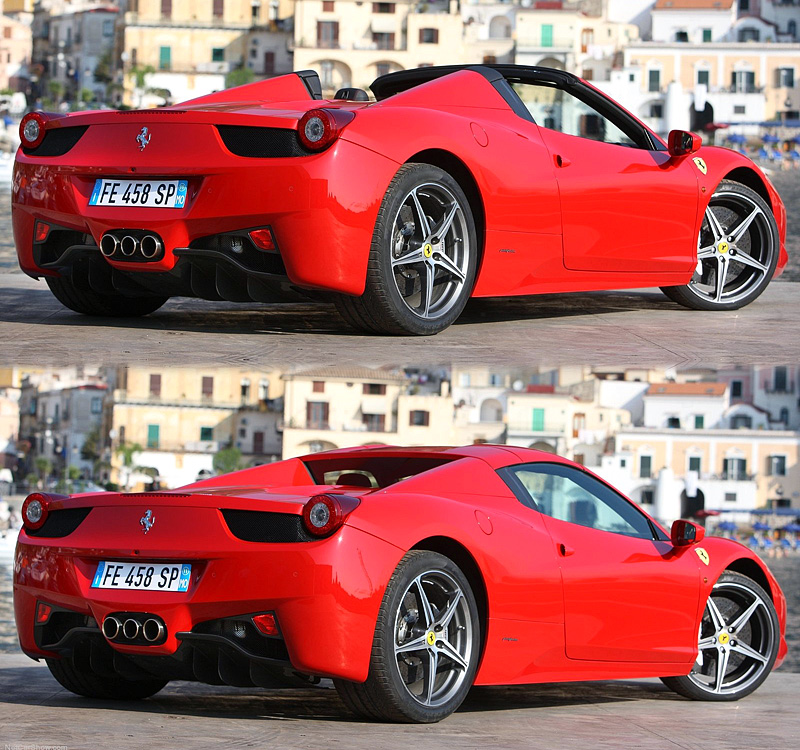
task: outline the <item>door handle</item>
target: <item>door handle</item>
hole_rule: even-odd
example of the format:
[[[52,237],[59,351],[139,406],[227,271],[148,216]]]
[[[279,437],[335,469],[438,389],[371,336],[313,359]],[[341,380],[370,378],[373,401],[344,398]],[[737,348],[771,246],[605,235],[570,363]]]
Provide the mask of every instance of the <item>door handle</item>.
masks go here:
[[[574,554],[574,549],[560,542],[557,546],[559,555],[563,557],[568,557]]]
[[[558,168],[564,168],[570,166],[572,162],[568,159],[559,154],[555,154],[554,159],[555,163]]]

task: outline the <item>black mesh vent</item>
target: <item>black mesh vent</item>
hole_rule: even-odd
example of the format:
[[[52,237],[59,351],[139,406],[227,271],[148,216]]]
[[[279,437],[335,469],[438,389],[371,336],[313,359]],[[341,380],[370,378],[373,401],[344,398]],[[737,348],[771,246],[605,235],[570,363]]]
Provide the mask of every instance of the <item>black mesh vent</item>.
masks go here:
[[[87,516],[92,508],[70,508],[65,509],[50,511],[44,524],[37,530],[25,529],[26,533],[30,536],[35,537],[40,537],[55,538],[64,537],[74,532]]]
[[[222,509],[222,514],[229,529],[236,537],[245,541],[278,543],[311,541],[315,539],[303,528],[301,516],[297,515],[271,512]]]
[[[60,156],[65,154],[72,148],[73,148],[87,130],[89,126],[81,126],[77,127],[63,127],[47,130],[43,140],[36,148],[32,149],[23,148],[23,152],[27,155],[36,156]]]
[[[269,158],[306,156],[312,153],[304,148],[300,142],[296,131],[292,129],[259,127],[217,125],[217,129],[227,149],[237,156],[257,158]]]
[[[286,276],[287,274],[285,266],[280,255],[276,252],[263,251],[255,247],[246,232],[239,234],[232,233],[202,237],[194,240],[189,244],[189,249],[210,250],[221,252],[246,269],[258,272]]]

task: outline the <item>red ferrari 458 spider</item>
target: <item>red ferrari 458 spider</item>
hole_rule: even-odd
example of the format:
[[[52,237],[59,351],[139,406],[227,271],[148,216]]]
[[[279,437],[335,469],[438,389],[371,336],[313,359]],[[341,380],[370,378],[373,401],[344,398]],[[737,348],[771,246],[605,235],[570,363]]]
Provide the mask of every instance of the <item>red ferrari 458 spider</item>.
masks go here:
[[[578,464],[530,449],[486,445],[461,448],[401,448],[381,446],[319,453],[208,479],[174,491],[133,494],[104,493],[64,497],[35,493],[26,499],[14,567],[15,614],[21,645],[29,657],[45,659],[54,677],[71,692],[95,698],[140,699],[160,691],[170,679],[249,687],[307,686],[331,677],[345,704],[357,715],[384,720],[434,722],[454,712],[471,686],[657,676],[681,695],[702,700],[731,701],[751,693],[785,657],[786,604],[781,590],[765,564],[747,548],[724,538],[705,538],[702,526],[676,520],[670,533],[614,489]]]
[[[331,100],[323,100],[317,74],[304,71],[216,93],[179,105],[147,111],[106,111],[57,115],[35,112],[23,118],[13,183],[13,225],[21,269],[33,277],[44,277],[56,298],[72,310],[90,315],[133,316],[154,312],[172,295],[245,302],[272,302],[301,296],[335,300],[341,315],[356,328],[374,332],[432,335],[457,319],[468,298],[658,286],[672,299],[694,309],[735,309],[755,299],[786,263],[784,206],[768,179],[749,159],[733,151],[705,146],[691,132],[673,131],[666,142],[587,82],[563,71],[512,65],[431,67],[388,74],[373,82],[374,103],[361,89],[343,89]]]

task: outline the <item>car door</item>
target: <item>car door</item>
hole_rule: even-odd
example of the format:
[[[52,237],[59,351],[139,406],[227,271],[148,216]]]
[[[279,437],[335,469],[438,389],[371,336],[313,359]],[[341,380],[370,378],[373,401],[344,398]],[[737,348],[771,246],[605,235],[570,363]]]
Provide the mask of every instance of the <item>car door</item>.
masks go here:
[[[531,113],[554,164],[561,202],[564,264],[568,269],[582,271],[664,273],[686,272],[694,266],[697,241],[695,229],[699,200],[698,171],[691,159],[674,160],[644,128],[615,105],[587,86],[574,83],[566,88],[555,83],[515,81],[511,85]]]
[[[636,506],[587,472],[563,464],[535,463],[503,469],[517,496],[540,511],[559,557],[563,588],[566,654],[569,659],[594,661],[684,663],[692,658],[697,643],[696,622],[700,592],[700,564],[696,554],[686,554],[686,548],[674,548],[664,535]]]

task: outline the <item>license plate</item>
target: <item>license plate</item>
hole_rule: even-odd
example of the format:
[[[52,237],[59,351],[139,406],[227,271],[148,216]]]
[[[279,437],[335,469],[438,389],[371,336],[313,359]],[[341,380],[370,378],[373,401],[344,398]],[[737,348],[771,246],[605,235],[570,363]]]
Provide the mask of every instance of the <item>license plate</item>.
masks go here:
[[[153,181],[131,180],[113,180],[104,178],[96,180],[92,194],[89,201],[89,206],[127,206],[165,208],[184,208],[186,200],[188,187],[188,180],[159,180]]]
[[[187,592],[189,586],[191,574],[191,564],[160,564],[109,562],[104,561],[99,564],[91,585],[92,588],[115,589],[126,589]]]

